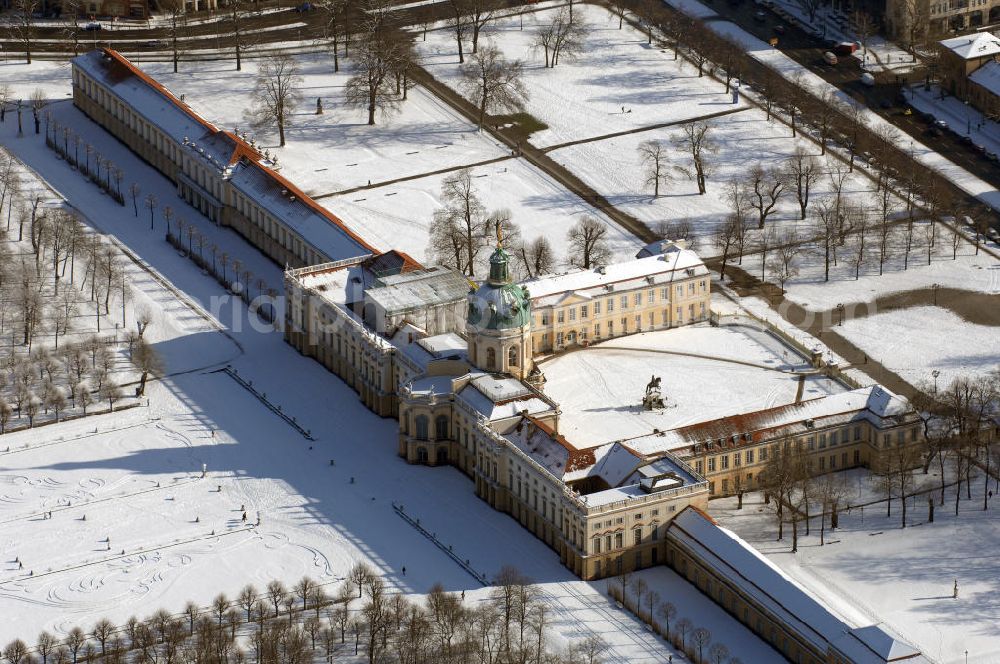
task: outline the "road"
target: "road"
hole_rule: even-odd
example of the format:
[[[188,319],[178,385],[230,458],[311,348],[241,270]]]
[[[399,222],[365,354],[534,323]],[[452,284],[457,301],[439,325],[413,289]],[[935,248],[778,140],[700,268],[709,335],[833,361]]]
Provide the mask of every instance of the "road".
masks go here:
[[[778,38],[778,48],[787,55],[861,102],[919,142],[999,189],[1000,185],[1000,164],[989,161],[958,141],[956,137],[948,133],[938,136],[928,134],[929,126],[918,113],[907,116],[904,112],[904,106],[898,104],[901,87],[907,83],[923,80],[925,75],[920,71],[878,82],[873,88],[860,83],[860,61],[853,57],[843,58],[837,66],[830,66],[822,61],[822,52],[829,49],[822,40],[786,22],[775,13],[748,0],[702,0],[723,19],[731,21],[765,42],[774,37]],[[758,20],[753,16],[757,12],[764,12],[765,20]],[[780,24],[786,31],[779,35],[773,29]],[[890,108],[881,108],[885,101],[889,103]]]

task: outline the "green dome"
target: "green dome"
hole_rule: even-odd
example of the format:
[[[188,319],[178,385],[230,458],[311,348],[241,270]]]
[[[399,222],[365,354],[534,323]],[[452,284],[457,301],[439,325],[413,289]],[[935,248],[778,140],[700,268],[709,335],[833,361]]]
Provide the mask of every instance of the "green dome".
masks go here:
[[[520,328],[530,323],[530,305],[526,288],[512,283],[509,274],[509,255],[502,247],[498,247],[490,257],[490,275],[488,280],[469,294],[467,323],[471,328],[497,330]]]

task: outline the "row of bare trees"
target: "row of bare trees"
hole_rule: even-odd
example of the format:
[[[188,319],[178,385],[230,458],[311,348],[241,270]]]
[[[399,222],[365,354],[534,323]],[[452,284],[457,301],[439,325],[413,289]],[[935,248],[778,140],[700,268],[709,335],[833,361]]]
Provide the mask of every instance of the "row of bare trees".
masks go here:
[[[453,268],[474,278],[499,223],[504,229],[505,247],[514,259],[514,277],[528,279],[552,272],[559,263],[549,240],[543,234],[530,239],[523,237],[517,225],[512,223],[510,211],[505,209],[489,210],[482,201],[474,181],[476,177],[470,169],[462,169],[443,179],[441,197],[442,207],[435,212],[430,228],[429,253],[438,264]],[[607,226],[595,217],[585,215],[567,231],[567,265],[585,269],[607,264],[612,255]]]
[[[712,634],[708,628],[697,626],[687,617],[678,618],[678,608],[673,602],[666,600],[662,601],[659,593],[649,585],[643,577],[629,572],[623,569],[614,580],[609,581],[607,587],[608,594],[643,621],[649,625],[694,661],[700,664],[742,664],[742,660],[721,642],[712,643]]]
[[[355,661],[363,654],[370,663],[422,664],[427,663],[564,664],[576,663],[599,664],[607,646],[598,636],[573,643],[566,652],[553,651],[547,639],[551,619],[536,587],[513,567],[502,568],[488,596],[467,603],[464,594],[447,592],[438,584],[419,602],[387,588],[382,577],[364,563],[358,563],[330,596],[328,587],[305,577],[288,590],[280,581],[271,581],[263,591],[247,584],[233,600],[220,593],[207,608],[189,602],[180,615],[160,610],[144,621],[132,616],[120,627],[103,618],[88,631],[75,626],[61,639],[42,631],[33,647],[17,638],[1,651],[9,664],[65,664],[81,662],[112,664],[231,664],[251,662],[258,664],[310,664],[320,658],[328,663],[339,660]]]
[[[957,378],[939,392],[929,383],[922,385],[913,403],[922,414],[923,426],[920,436],[913,436],[909,431],[880,435],[870,443],[875,448],[870,457],[869,466],[874,488],[884,499],[887,518],[891,517],[893,501],[898,500],[901,528],[906,528],[909,504],[917,492],[923,494],[927,502],[927,520],[933,523],[935,502],[932,493],[915,489],[918,473],[927,474],[931,465],[937,463],[940,484],[937,505],[944,506],[949,475],[955,490],[955,515],[958,516],[964,487],[965,499],[972,501],[972,481],[977,472],[982,471],[983,511],[989,507],[990,481],[998,482],[1000,463],[1000,450],[993,435],[993,419],[1000,410],[1000,369],[984,376]],[[831,528],[837,528],[841,511],[850,506],[848,500],[851,490],[839,474],[814,465],[815,455],[813,445],[826,446],[828,435],[824,433],[819,441],[805,443],[790,440],[769,447],[764,468],[758,478],[758,488],[764,492],[765,503],[773,506],[779,540],[784,538],[786,523],[792,528],[792,552],[797,552],[801,523],[809,536],[814,518],[820,517],[820,544],[824,545],[828,516]],[[742,508],[743,495],[748,489],[737,475],[732,490],[738,497],[738,508]],[[829,434],[831,445],[828,449],[837,450],[835,434]]]

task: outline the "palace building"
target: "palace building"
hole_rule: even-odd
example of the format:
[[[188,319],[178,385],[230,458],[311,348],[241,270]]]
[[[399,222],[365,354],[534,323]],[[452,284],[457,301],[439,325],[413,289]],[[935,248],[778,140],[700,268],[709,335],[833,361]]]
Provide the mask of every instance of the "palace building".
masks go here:
[[[561,354],[596,352],[586,347],[623,336],[691,325],[711,325],[711,277],[702,260],[682,243],[665,240],[647,246],[633,259],[515,283],[500,228],[486,280],[476,284],[449,267],[425,266],[399,250],[380,252],[278,173],[278,158],[259,150],[240,133],[219,130],[118,53],[103,48],[73,59],[74,104],[175,184],[179,197],[212,222],[231,227],[286,269],[284,335],[288,343],[344,380],[372,412],[398,420],[397,451],[408,463],[455,467],[468,477],[477,497],[513,518],[553,549],[565,566],[583,579],[597,579],[660,564],[670,565],[794,662],[858,662],[923,661],[913,649],[876,627],[858,629],[826,618],[821,626],[802,621],[801,609],[813,610],[791,580],[778,578],[766,561],[704,514],[710,498],[751,490],[759,485],[761,471],[774,456],[795,449],[815,473],[879,463],[884,453],[913,444],[920,438],[920,420],[907,401],[878,386],[803,398],[801,386],[794,403],[658,429],[624,409],[602,411],[605,432],[623,432],[622,418],[632,418],[628,436],[585,443],[566,434],[578,412],[563,409],[545,390],[544,361]],[[647,385],[641,409],[663,408],[657,379]]]
[[[175,184],[180,197],[216,224],[231,227],[278,264],[296,267],[352,258],[375,250],[336,217],[279,174],[278,158],[258,148],[245,134],[219,129],[196,113],[183,101],[114,50],[103,47],[72,59],[73,104]]]

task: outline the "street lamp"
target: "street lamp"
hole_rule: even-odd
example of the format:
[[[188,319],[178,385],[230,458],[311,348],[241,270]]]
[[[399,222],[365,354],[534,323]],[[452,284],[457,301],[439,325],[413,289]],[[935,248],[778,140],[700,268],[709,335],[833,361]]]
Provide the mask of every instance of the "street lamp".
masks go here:
[[[931,287],[933,294],[933,303],[936,307],[938,302],[937,299],[937,294],[940,287],[939,283],[933,283]]]
[[[937,381],[939,376],[940,376],[940,372],[939,370],[935,370],[931,372],[934,380],[934,390],[935,394],[937,393],[938,389],[938,385]]]

